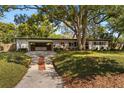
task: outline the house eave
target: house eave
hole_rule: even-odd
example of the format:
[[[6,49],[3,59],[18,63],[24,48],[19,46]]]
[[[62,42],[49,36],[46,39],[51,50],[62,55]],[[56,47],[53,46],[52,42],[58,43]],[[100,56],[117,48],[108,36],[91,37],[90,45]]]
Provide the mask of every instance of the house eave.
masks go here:
[[[20,39],[21,40],[22,39],[31,40],[29,41],[34,40],[78,40],[76,39],[64,38],[31,38],[27,37],[29,38],[25,37],[17,37],[14,39]],[[110,39],[87,39],[87,41],[110,41]]]

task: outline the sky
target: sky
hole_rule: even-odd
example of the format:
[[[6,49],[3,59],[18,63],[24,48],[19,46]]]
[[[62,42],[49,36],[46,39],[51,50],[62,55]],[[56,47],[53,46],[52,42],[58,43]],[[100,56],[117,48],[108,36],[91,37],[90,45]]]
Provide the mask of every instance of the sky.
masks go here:
[[[35,10],[28,10],[30,11],[24,10],[12,10],[14,11],[6,12],[4,13],[4,17],[0,18],[0,22],[10,23],[14,23],[14,16],[18,14],[28,14],[26,15],[30,16],[35,13],[37,13],[37,11]]]

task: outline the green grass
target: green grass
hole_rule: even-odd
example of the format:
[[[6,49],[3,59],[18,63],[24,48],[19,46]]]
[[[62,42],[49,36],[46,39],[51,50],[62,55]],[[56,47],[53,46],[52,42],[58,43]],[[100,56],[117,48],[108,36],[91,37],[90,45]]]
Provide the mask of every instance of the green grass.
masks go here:
[[[75,51],[71,52],[64,52],[60,53],[57,55],[56,56],[53,60],[53,61],[55,65],[56,69],[61,76],[65,77],[76,78],[76,77],[80,78],[91,77],[97,75],[106,75],[111,74],[124,73],[124,52],[115,51],[117,52],[109,51],[98,52],[92,51],[86,51],[78,52]]]
[[[20,81],[27,71],[28,67],[27,69],[27,63],[30,63],[25,59],[29,59],[30,58],[25,55],[23,54],[25,53],[15,52],[10,52],[8,53],[0,53],[0,88],[9,88],[13,87]],[[20,56],[20,59],[15,59],[18,58],[19,58]]]

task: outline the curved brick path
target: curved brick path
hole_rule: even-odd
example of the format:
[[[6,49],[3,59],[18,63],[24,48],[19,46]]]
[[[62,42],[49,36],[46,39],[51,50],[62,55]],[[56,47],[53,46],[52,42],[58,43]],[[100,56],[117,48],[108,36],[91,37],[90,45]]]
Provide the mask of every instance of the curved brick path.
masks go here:
[[[53,65],[51,63],[50,57],[54,55],[56,53],[52,52],[42,52],[42,54],[39,50],[39,52],[30,52],[26,54],[32,57],[32,63],[28,71],[21,81],[17,84],[16,88],[60,88],[64,87],[62,86],[62,82],[61,77],[60,78],[54,69]],[[38,56],[40,55],[44,55],[45,57],[45,62],[46,70],[42,72],[38,70],[38,64],[37,66]]]

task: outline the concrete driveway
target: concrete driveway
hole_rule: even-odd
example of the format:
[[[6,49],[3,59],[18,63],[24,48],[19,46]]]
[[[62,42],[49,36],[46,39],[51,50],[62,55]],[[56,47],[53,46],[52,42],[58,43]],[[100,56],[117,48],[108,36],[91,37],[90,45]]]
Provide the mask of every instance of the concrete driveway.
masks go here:
[[[28,71],[21,81],[17,84],[16,88],[62,88],[63,86],[61,77],[59,76],[58,75],[55,70],[51,61],[50,57],[53,57],[55,54],[55,52],[47,51],[34,51],[36,52],[31,52],[25,53],[28,55],[32,57],[32,62]],[[43,55],[45,58],[45,64],[46,70],[44,71],[43,72],[38,70],[38,64],[37,66],[38,59],[40,55]]]

